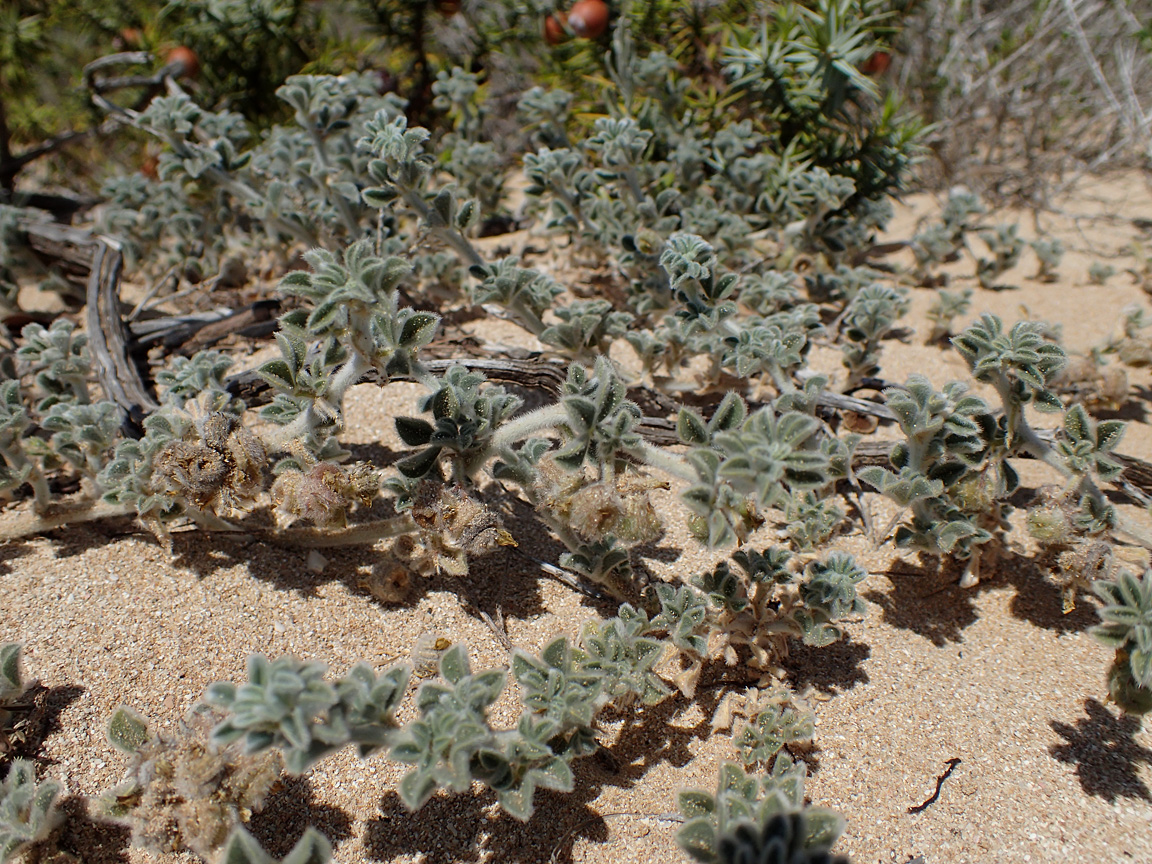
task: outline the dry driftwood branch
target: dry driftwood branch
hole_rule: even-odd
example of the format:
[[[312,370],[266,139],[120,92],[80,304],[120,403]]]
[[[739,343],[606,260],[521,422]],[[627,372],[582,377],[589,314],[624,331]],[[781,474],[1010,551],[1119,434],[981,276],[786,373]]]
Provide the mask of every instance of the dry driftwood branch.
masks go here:
[[[87,327],[90,351],[94,354],[97,374],[107,395],[125,410],[134,421],[141,421],[144,416],[158,409],[159,405],[147,391],[133,362],[128,355],[125,328],[121,316],[118,290],[123,261],[120,250],[104,240],[100,240],[93,246],[92,265],[87,292]]]
[[[65,262],[74,274],[87,271],[86,303],[86,325],[95,373],[107,397],[116,403],[136,422],[160,407],[147,389],[128,352],[126,332],[120,312],[119,289],[123,263],[121,252],[114,242],[86,231],[58,224],[28,219],[19,223],[31,247],[42,254]]]

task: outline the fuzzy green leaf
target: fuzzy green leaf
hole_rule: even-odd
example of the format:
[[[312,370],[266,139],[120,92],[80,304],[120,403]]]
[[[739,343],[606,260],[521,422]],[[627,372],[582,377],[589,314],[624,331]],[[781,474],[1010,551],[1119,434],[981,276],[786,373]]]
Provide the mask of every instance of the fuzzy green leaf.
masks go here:
[[[396,417],[395,424],[398,434],[405,444],[409,446],[423,446],[429,443],[435,428],[426,421],[418,418],[402,417]]]
[[[431,447],[411,457],[400,460],[395,463],[396,468],[406,477],[413,478],[421,478],[430,472],[436,464],[442,447]]]
[[[116,708],[108,722],[106,732],[109,743],[122,752],[130,754],[137,752],[149,741],[151,737],[146,719],[129,707],[121,705]]]
[[[399,341],[399,346],[409,350],[423,346],[431,341],[439,322],[439,317],[431,313],[423,312],[416,312],[405,321]]]

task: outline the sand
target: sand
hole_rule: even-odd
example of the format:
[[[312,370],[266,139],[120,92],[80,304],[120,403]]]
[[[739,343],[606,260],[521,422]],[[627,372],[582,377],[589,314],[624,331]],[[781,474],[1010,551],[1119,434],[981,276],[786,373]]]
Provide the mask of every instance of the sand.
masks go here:
[[[1096,601],[1083,595],[1073,613],[1062,615],[1059,592],[1038,573],[1022,536],[975,590],[956,587],[957,572],[874,544],[858,531],[835,541],[871,571],[861,590],[870,610],[846,624],[847,640],[823,650],[796,645],[784,664],[789,685],[805,694],[818,719],[806,790],[813,803],[840,811],[848,824],[836,848],[858,862],[974,862],[1152,861],[1152,733],[1108,703],[1103,676],[1112,654],[1089,635]],[[554,634],[576,632],[582,620],[613,611],[544,576],[528,558],[508,550],[480,560],[466,580],[446,576],[420,581],[404,603],[380,604],[359,586],[382,558],[379,548],[325,549],[326,565],[319,575],[307,567],[307,553],[191,532],[175,534],[171,552],[127,519],[80,526],[0,547],[0,641],[23,641],[26,672],[48,687],[49,731],[36,754],[44,774],[65,783],[70,821],[60,842],[87,861],[153,861],[153,855],[129,846],[126,831],[86,821],[80,796],[92,795],[120,780],[128,761],[105,742],[103,727],[116,705],[127,704],[170,731],[214,680],[241,680],[249,652],[324,660],[337,673],[364,659],[379,667],[407,658],[416,637],[431,630],[467,644],[473,668],[502,666],[508,657],[502,640],[480,616],[503,616],[511,644],[536,651]],[[578,761],[573,794],[537,793],[535,816],[526,824],[509,818],[479,786],[467,794],[439,794],[419,812],[407,813],[394,790],[405,768],[378,755],[362,762],[348,749],[284,784],[250,826],[272,854],[282,856],[310,823],[330,837],[339,862],[634,862],[687,860],[674,843],[677,788],[714,786],[718,764],[736,754],[727,733],[712,733],[711,718],[724,685],[706,681],[694,702],[677,696],[654,708],[616,711],[601,724],[608,754]],[[1019,289],[987,292],[974,284],[970,259],[950,266],[954,286],[976,286],[973,308],[962,324],[990,310],[1012,321],[1029,316],[1061,323],[1067,348],[1085,352],[1114,332],[1125,304],[1149,302],[1126,268],[1138,266],[1125,247],[1134,240],[1152,241],[1132,220],[1152,218],[1152,195],[1143,177],[1090,178],[1039,223],[1069,247],[1055,284],[1038,283],[1032,253],[1001,280]],[[416,388],[358,386],[351,396],[347,439],[359,457],[385,459],[400,447],[390,417],[415,411]],[[967,376],[958,354],[922,344],[932,291],[913,288],[907,341],[886,343],[882,375],[893,381],[922,370],[938,385]],[[641,565],[658,579],[700,572],[724,556],[702,550],[687,536],[674,488],[659,495],[668,533],[642,555]],[[1132,393],[1120,416],[1132,421],[1120,451],[1152,460],[1152,429],[1146,420],[1152,375],[1132,370]],[[938,202],[925,194],[901,203],[887,239],[905,239]],[[508,523],[526,553],[554,562],[560,547],[528,521]],[[1094,259],[1112,262],[1119,272],[1102,287],[1088,285],[1087,268]],[[510,692],[490,713],[494,725],[511,725],[518,710]],[[474,324],[480,337],[506,342],[507,324]],[[908,811],[931,797],[950,760],[958,760],[935,801],[918,813]],[[1035,235],[1031,214],[999,213],[996,221],[1019,221],[1024,234]],[[812,364],[837,372],[838,354],[817,349]],[[877,523],[884,524],[893,510],[869,494]],[[1054,479],[1033,466],[1024,477],[1030,487]],[[1148,524],[1148,515],[1128,506],[1129,515]],[[713,678],[742,673],[720,667]]]

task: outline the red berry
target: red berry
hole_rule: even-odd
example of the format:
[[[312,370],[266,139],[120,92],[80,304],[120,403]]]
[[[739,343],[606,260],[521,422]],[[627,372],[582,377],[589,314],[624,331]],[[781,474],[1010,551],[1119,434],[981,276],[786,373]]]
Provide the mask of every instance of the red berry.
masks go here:
[[[608,26],[610,11],[608,5],[602,0],[578,0],[571,9],[568,15],[568,24],[572,31],[578,36],[591,39],[597,38],[605,32]]]
[[[886,51],[876,51],[864,62],[860,68],[865,75],[876,75],[883,74],[889,67],[891,60],[891,54]]]
[[[142,44],[143,39],[140,29],[127,27],[120,30],[118,35],[114,41],[124,50],[138,50]]]
[[[177,46],[168,53],[166,60],[167,65],[179,64],[180,68],[175,71],[176,77],[191,79],[198,76],[200,69],[199,59],[194,51],[186,46]]]
[[[545,40],[549,45],[558,45],[568,39],[568,34],[565,28],[566,15],[562,12],[558,12],[548,16],[544,19],[543,31]]]

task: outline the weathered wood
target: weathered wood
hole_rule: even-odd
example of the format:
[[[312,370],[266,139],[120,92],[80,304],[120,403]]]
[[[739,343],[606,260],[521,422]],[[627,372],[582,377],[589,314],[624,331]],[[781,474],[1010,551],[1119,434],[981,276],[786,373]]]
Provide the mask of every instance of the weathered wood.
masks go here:
[[[53,222],[21,218],[18,222],[19,229],[24,233],[30,248],[40,257],[57,264],[62,275],[80,285],[86,285],[91,268],[93,238],[91,233]]]
[[[119,307],[119,286],[123,262],[121,251],[98,237],[92,247],[91,268],[87,290],[86,320],[90,351],[93,355],[96,375],[108,397],[126,411],[137,424],[148,414],[158,409],[159,405],[148,392],[132,360],[128,355],[126,333]]]
[[[90,232],[51,222],[29,218],[20,220],[19,226],[31,247],[39,254],[65,263],[75,276],[86,272],[86,328],[95,374],[108,399],[115,402],[137,423],[159,406],[147,389],[128,353],[126,332],[120,311],[119,290],[123,261],[120,251],[111,242]]]

